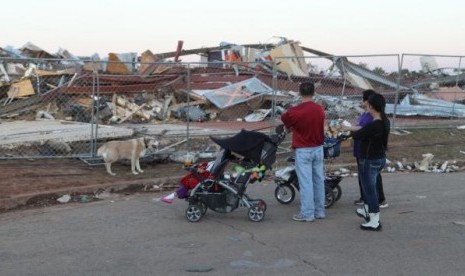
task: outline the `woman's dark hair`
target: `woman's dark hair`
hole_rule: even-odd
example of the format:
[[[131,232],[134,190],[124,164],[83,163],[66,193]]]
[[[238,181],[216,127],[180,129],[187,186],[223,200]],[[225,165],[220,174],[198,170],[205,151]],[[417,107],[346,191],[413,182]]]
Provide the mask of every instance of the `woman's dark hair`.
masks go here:
[[[386,103],[385,98],[380,94],[376,93],[371,95],[368,99],[368,103],[372,108],[378,112],[380,112],[381,118],[383,122],[386,134],[386,138],[384,143],[385,145],[386,150],[387,148],[387,143],[388,139],[387,139],[390,132],[390,122],[385,113],[385,109]]]
[[[370,89],[366,90],[364,90],[362,95],[362,99],[363,101],[367,101],[370,96],[376,94],[376,92],[374,90]]]

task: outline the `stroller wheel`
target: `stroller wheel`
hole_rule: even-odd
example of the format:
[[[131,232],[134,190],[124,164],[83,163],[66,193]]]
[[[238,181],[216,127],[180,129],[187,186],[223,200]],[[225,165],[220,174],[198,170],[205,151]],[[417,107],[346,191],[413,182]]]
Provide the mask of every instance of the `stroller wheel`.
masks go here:
[[[329,208],[334,204],[335,200],[335,196],[333,191],[334,190],[329,187],[326,187],[325,190],[325,208]]]
[[[260,199],[256,199],[252,200],[252,202],[254,206],[258,206],[264,211],[262,212],[266,212],[267,208],[266,202],[264,200]]]
[[[205,209],[203,208],[199,205],[193,204],[195,205],[189,205],[185,213],[187,219],[191,222],[195,222],[199,221],[206,210],[206,207]]]
[[[275,196],[278,202],[282,204],[288,204],[292,202],[294,200],[295,196],[295,192],[294,188],[290,185],[286,184],[280,184],[282,185],[278,185],[275,190]]]
[[[335,199],[335,201],[337,201],[341,198],[342,194],[342,191],[340,186],[338,185],[337,184],[333,190],[334,195]]]
[[[261,204],[254,204],[253,206],[248,209],[248,215],[250,220],[256,222],[263,220],[265,214],[265,210],[263,205]]]

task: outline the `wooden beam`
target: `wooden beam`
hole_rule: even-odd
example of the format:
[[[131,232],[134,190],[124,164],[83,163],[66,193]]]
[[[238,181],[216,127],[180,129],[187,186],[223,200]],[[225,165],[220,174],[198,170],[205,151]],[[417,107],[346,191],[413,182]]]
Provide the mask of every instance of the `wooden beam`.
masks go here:
[[[129,118],[133,115],[138,113],[142,108],[146,106],[146,103],[145,103],[141,105],[134,110],[132,110],[130,114],[127,115],[118,122],[118,124],[120,124],[127,120]]]

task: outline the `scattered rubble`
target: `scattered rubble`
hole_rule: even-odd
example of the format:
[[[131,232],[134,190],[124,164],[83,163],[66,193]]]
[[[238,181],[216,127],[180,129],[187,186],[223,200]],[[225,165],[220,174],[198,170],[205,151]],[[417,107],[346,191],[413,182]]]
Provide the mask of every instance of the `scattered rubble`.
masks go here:
[[[419,172],[442,173],[447,173],[463,171],[465,170],[465,167],[459,166],[455,160],[451,161],[447,160],[441,163],[436,163],[432,162],[434,155],[427,153],[423,155],[424,159],[421,161],[408,162],[407,160],[393,162],[387,159],[387,163],[383,171],[388,173],[405,172]],[[343,176],[344,177],[352,176],[355,177],[357,176],[356,167],[352,168],[340,167],[330,171],[330,174]]]

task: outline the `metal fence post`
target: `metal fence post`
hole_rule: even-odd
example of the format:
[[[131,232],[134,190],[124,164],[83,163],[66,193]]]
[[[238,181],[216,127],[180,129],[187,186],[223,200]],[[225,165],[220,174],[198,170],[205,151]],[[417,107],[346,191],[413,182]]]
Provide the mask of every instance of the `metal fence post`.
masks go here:
[[[94,69],[92,76],[93,76],[92,91],[92,107],[91,118],[92,118],[90,123],[91,125],[90,144],[90,153],[91,157],[96,157],[98,133],[98,130],[99,106],[100,105],[99,100],[100,96],[99,91],[99,76],[98,72]]]
[[[187,151],[189,152],[191,151],[190,132],[190,118],[191,108],[190,104],[191,82],[191,71],[190,63],[188,63],[187,66],[187,112],[187,122],[186,127]]]
[[[272,62],[272,91],[273,95],[272,104],[272,122],[273,126],[276,126],[277,122],[276,106],[277,94],[277,62],[273,61]],[[272,131],[274,130],[269,130]]]
[[[396,120],[396,112],[399,98],[400,88],[401,75],[403,63],[403,54],[401,58],[400,58],[398,54],[398,69],[397,84],[395,98],[394,102],[393,115],[391,125],[392,128],[395,128]]]

